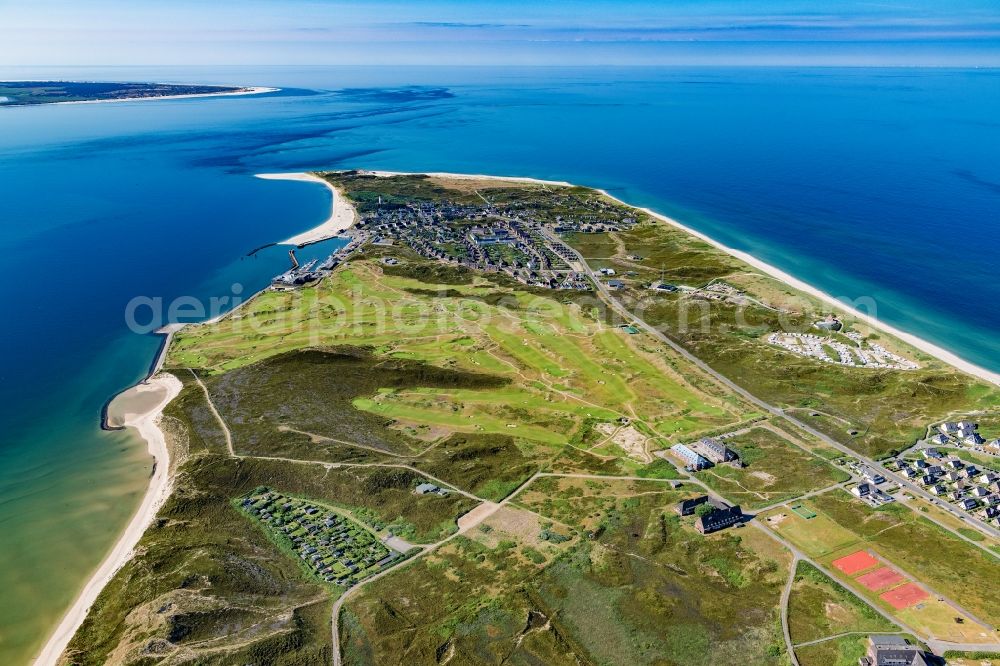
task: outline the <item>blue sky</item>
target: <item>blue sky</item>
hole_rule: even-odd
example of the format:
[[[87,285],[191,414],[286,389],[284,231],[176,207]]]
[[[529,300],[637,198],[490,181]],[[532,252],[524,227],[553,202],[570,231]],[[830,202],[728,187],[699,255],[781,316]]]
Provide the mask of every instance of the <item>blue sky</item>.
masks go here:
[[[348,2],[331,0],[0,0],[0,66],[49,65],[477,64],[544,65],[591,64],[678,64],[963,65],[1000,66],[1000,0],[904,0],[900,2],[847,0],[664,0],[658,1],[511,0],[505,1],[461,0]]]

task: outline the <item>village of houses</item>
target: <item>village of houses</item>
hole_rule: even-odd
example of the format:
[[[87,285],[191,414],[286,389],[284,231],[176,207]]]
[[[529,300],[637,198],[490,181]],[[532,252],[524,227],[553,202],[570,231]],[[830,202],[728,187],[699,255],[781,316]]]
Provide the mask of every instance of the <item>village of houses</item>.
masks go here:
[[[542,215],[530,207],[509,205],[498,207],[484,201],[482,205],[468,205],[451,202],[437,203],[426,202],[389,205],[380,205],[376,210],[363,212],[357,226],[367,232],[375,245],[390,245],[399,241],[423,257],[485,272],[504,273],[524,284],[534,287],[588,291],[593,287],[584,274],[570,267],[576,253],[549,233],[540,220]],[[633,218],[623,217],[614,209],[599,202],[575,202],[593,207],[588,213],[569,218],[556,216],[548,228],[557,233],[574,232],[595,233],[625,229],[636,223]]]
[[[300,558],[312,574],[327,582],[346,587],[350,587],[386,568],[403,556],[409,545],[390,535],[380,540],[376,534],[353,520],[333,510],[265,488],[260,488],[239,502],[242,510],[261,524],[272,537]]]
[[[1000,438],[988,442],[978,433],[978,424],[968,421],[940,423],[935,435],[921,441],[902,455],[885,463],[887,467],[956,509],[993,527],[1000,528],[1000,472],[988,469],[948,452],[955,449],[971,451],[986,457],[993,457],[1000,461]],[[863,480],[851,489],[852,494],[874,507],[894,501],[888,489],[892,486],[876,468],[853,461],[847,461],[847,466]]]
[[[591,290],[593,286],[586,275],[573,269],[576,254],[557,237],[563,233],[597,233],[630,229],[637,220],[598,200],[573,200],[573,207],[585,206],[584,212],[554,218],[524,202],[496,206],[485,200],[480,206],[453,202],[383,203],[380,197],[376,209],[362,212],[356,226],[348,232],[352,242],[318,267],[297,265],[293,260],[293,269],[275,280],[275,285],[298,285],[323,276],[366,241],[385,246],[402,243],[423,257],[487,272],[502,272],[527,285],[555,289]],[[1000,455],[1000,440],[987,443],[972,422],[942,423],[939,433],[887,466],[935,495],[993,525],[1000,526],[1000,474],[938,452],[934,447],[966,448],[988,455]],[[853,331],[844,331],[842,322],[831,315],[813,325],[818,333],[775,332],[768,335],[767,342],[795,355],[850,367],[913,370],[920,366]],[[741,465],[738,455],[716,438],[704,438],[695,443],[674,445],[670,451],[676,461],[692,472],[718,464]],[[670,284],[662,279],[645,286],[651,290],[737,304],[752,302],[770,308],[732,286],[718,280],[700,288]],[[885,478],[878,470],[847,458],[844,463],[860,481],[850,492],[873,507],[894,501]],[[678,510],[683,514],[691,513],[696,505],[704,504],[695,527],[707,533],[739,523],[740,510],[707,497]],[[627,287],[613,268],[601,268],[596,275],[611,291]],[[331,566],[336,582],[349,579]],[[628,255],[628,261],[643,261],[642,256]],[[399,263],[390,256],[384,263]],[[639,330],[624,326],[629,333]]]
[[[970,450],[984,456],[993,456],[1000,462],[1000,439],[986,441],[978,431],[978,424],[968,421],[940,423],[935,435],[918,443],[903,456],[885,462],[887,467],[963,512],[993,527],[1000,528],[1000,473],[963,460],[957,456],[944,453],[939,448]],[[673,445],[668,451],[659,453],[663,458],[668,456],[688,472],[697,472],[719,465],[742,466],[739,454],[724,443],[721,438],[706,437],[692,443]],[[878,468],[846,456],[840,461],[859,481],[848,489],[858,500],[875,507],[894,502],[893,492],[901,488],[887,480]],[[699,514],[695,527],[704,534],[742,523],[743,518],[738,505],[734,507],[704,495],[681,503],[678,507],[680,515],[691,515],[700,504],[708,504]]]
[[[978,424],[968,421],[941,423],[936,434],[910,451],[907,456],[894,461],[897,469],[902,475],[921,485],[932,494],[995,527],[1000,527],[1000,473],[990,469],[986,469],[943,451],[938,448],[967,450],[1000,460],[1000,438],[987,442],[978,431]]]

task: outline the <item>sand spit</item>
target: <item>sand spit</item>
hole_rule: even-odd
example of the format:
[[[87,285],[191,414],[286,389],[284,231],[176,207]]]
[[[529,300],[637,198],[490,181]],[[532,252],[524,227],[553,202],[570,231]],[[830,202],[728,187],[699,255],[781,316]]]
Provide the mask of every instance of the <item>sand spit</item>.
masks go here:
[[[98,104],[151,101],[231,96],[244,96],[276,92],[281,88],[261,87],[247,87],[239,90],[222,92],[153,96],[147,97],[135,97],[116,99],[86,100],[80,100],[45,103],[41,106],[81,104]],[[25,105],[11,105],[11,108],[19,108]]]
[[[311,173],[271,173],[269,174],[257,174],[256,177],[269,180],[283,180],[318,183],[323,185],[329,189],[332,195],[331,214],[326,221],[314,228],[280,242],[277,244],[301,246],[329,239],[334,237],[350,228],[355,223],[357,216],[354,207],[327,181]]]

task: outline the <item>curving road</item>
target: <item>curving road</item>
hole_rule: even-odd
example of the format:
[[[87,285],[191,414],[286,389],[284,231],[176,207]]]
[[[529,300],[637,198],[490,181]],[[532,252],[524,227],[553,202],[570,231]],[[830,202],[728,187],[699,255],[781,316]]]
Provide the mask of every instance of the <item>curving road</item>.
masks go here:
[[[875,460],[861,454],[835,440],[780,408],[762,400],[717,371],[656,328],[629,311],[600,280],[580,253],[569,245],[559,242],[560,246],[567,247],[577,257],[577,265],[574,269],[587,275],[595,286],[596,292],[616,313],[629,320],[722,384],[755,405],[776,416],[784,418],[819,440],[877,470],[886,478],[917,495],[933,502],[937,499],[917,485],[887,469]],[[941,507],[988,535],[1000,539],[1000,531],[973,516],[966,515],[948,504]],[[551,242],[558,242],[551,231],[545,230],[544,234]]]

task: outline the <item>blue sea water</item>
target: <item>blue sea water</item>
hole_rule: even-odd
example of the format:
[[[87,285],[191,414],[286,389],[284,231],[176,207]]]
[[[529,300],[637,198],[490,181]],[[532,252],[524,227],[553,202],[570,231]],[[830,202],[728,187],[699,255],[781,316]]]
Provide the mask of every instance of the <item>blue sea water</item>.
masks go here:
[[[0,443],[0,587],[12,591],[0,617],[0,663],[18,663],[30,655],[119,532],[143,492],[151,465],[142,445],[126,434],[98,430],[99,409],[108,396],[143,377],[159,340],[128,332],[123,311],[132,297],[228,296],[239,283],[243,296],[263,286],[288,260],[280,247],[246,258],[248,250],[312,227],[328,214],[329,194],[316,185],[255,179],[253,173],[320,168],[352,168],[489,173],[567,180],[604,188],[625,201],[652,207],[837,296],[875,299],[878,317],[1000,372],[1000,261],[1000,70],[750,69],[264,68],[260,69],[0,71],[1,78],[88,78],[272,85],[286,90],[262,96],[0,109],[0,312],[0,410],[5,428]]]

